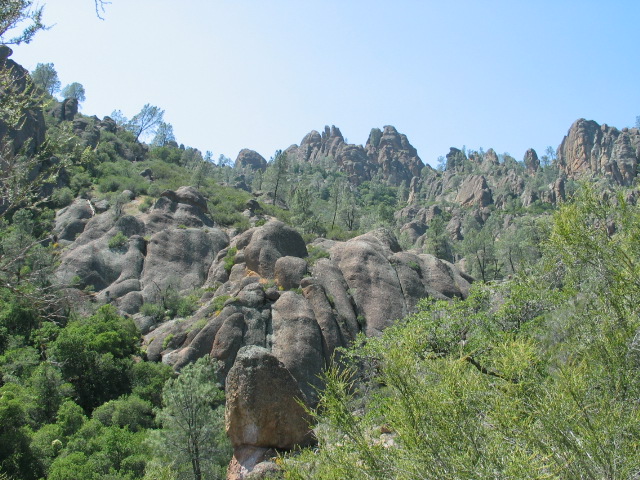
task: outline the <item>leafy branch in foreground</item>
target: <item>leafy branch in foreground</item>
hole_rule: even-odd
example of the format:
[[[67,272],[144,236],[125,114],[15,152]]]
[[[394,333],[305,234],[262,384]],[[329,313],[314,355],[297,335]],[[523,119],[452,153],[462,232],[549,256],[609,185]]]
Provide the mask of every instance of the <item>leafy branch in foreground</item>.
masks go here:
[[[23,43],[29,43],[38,31],[47,29],[42,20],[43,7],[37,7],[33,8],[33,2],[30,0],[3,0],[0,4],[0,43],[17,45]],[[14,33],[15,29],[19,32]],[[22,26],[26,23],[26,27]],[[19,31],[22,27],[23,31]]]

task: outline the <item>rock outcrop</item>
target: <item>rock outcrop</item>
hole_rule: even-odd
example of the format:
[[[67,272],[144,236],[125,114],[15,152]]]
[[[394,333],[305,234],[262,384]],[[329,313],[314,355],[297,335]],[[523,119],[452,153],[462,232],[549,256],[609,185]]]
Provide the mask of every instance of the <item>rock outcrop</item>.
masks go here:
[[[535,150],[533,149],[528,149],[525,153],[524,157],[523,162],[527,171],[530,175],[534,175],[540,167],[540,161]]]
[[[485,177],[481,175],[473,175],[467,177],[464,179],[456,196],[455,201],[462,206],[475,206],[484,207],[489,205],[493,202],[491,190],[490,190]]]
[[[570,178],[578,178],[588,175],[604,175],[617,184],[627,186],[631,185],[637,174],[638,160],[640,156],[640,130],[636,128],[618,130],[605,124],[601,125],[591,120],[579,119],[572,125],[557,151],[558,164],[563,172]]]
[[[335,162],[340,170],[347,175],[351,183],[358,184],[372,179],[377,173],[391,185],[397,186],[402,185],[409,186],[412,178],[419,175],[425,166],[419,157],[416,150],[409,142],[405,134],[400,134],[393,126],[385,126],[383,131],[377,128],[372,129],[365,147],[346,143],[339,129],[334,126],[330,127],[326,126],[322,134],[314,130],[304,137],[299,146],[293,145],[286,150],[287,155],[291,156],[295,161],[324,165],[328,162]]]
[[[46,129],[44,115],[41,108],[33,108],[23,112],[24,116],[18,125],[10,125],[0,120],[0,141],[10,143],[12,146],[12,152],[18,152],[22,150],[27,154],[32,154],[44,142]],[[24,92],[30,80],[28,71],[14,61],[8,58],[13,54],[12,49],[5,45],[0,45],[0,69],[3,73],[7,72],[7,79],[10,84],[10,88],[15,91],[20,93]],[[0,96],[4,93],[0,90]]]
[[[271,449],[287,449],[313,440],[305,416],[293,397],[311,406],[317,403],[317,389],[322,387],[320,376],[321,370],[332,362],[337,348],[349,345],[360,331],[368,335],[377,335],[396,320],[413,311],[419,299],[430,296],[439,299],[467,296],[472,279],[451,264],[429,255],[403,252],[395,237],[387,230],[376,230],[344,242],[320,239],[313,243],[314,248],[323,250],[328,256],[308,266],[306,260],[307,250],[299,234],[279,221],[273,220],[262,226],[251,229],[233,238],[227,247],[219,251],[210,267],[205,285],[217,285],[215,293],[204,297],[202,307],[191,317],[179,322],[173,321],[151,328],[144,338],[147,357],[171,364],[177,369],[207,354],[217,362],[218,376],[227,391],[227,429],[234,445],[233,478],[242,478],[269,459]],[[233,268],[223,268],[232,247],[235,253]]]
[[[227,246],[229,242],[227,235],[215,227],[206,215],[206,200],[193,187],[182,187],[176,191],[165,191],[149,213],[138,217],[127,215],[118,216],[114,209],[98,214],[87,200],[77,200],[70,206],[58,212],[55,230],[60,240],[68,245],[61,257],[61,263],[56,274],[63,283],[75,284],[81,289],[92,288],[100,301],[112,303],[125,313],[136,313],[144,302],[157,302],[170,289],[185,291],[202,286],[207,278],[209,268],[219,251]]]
[[[235,162],[235,167],[238,169],[243,169],[248,168],[252,170],[259,170],[264,172],[267,167],[267,162],[258,152],[248,149],[244,149],[239,152]]]
[[[78,111],[79,104],[77,99],[73,98],[66,98],[53,109],[51,113],[54,117],[60,121],[73,121]]]

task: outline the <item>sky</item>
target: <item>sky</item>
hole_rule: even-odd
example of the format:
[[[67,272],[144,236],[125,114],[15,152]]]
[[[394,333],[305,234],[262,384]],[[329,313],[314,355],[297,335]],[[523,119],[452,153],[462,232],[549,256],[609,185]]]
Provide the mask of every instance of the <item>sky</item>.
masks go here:
[[[179,143],[235,159],[241,148],[253,148],[269,160],[275,151],[299,143],[306,133],[335,124],[349,143],[364,144],[372,127],[394,126],[408,137],[423,161],[432,165],[452,147],[472,149],[491,148],[521,160],[529,147],[543,155],[547,146],[557,147],[575,119],[585,118],[621,128],[633,126],[640,111],[640,58],[638,51],[639,1],[550,0],[525,1],[335,0],[111,0],[100,21],[96,16],[93,0],[46,0],[43,18],[52,28],[38,34],[30,44],[15,47],[12,59],[32,71],[38,63],[53,63],[63,85],[79,81],[87,91],[81,112],[102,117],[118,109],[130,118],[147,103],[162,107]]]

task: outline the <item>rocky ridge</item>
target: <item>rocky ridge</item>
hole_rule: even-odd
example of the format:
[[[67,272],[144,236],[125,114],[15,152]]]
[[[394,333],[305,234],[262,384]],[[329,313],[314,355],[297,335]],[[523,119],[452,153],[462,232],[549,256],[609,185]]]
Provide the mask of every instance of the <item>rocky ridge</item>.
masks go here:
[[[338,128],[326,126],[322,133],[313,130],[304,137],[299,145],[291,145],[285,152],[296,161],[322,165],[327,162],[336,164],[340,170],[346,174],[350,182],[357,185],[378,175],[391,185],[396,186],[403,185],[408,186],[412,178],[419,175],[425,166],[419,157],[416,150],[409,142],[406,135],[400,133],[392,126],[385,126],[383,131],[377,128],[372,129],[365,146],[346,143],[342,134]]]

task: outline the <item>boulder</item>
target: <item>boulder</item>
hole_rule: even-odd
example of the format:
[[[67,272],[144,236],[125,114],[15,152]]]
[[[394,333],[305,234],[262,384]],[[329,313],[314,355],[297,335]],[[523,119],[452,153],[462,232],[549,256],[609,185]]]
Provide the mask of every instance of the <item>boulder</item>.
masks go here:
[[[246,266],[251,270],[266,278],[274,278],[276,261],[281,257],[287,256],[291,256],[303,258],[307,256],[307,249],[304,241],[297,231],[276,220],[272,220],[263,226],[258,228],[252,233],[250,241],[244,250]]]
[[[241,348],[234,365],[227,376],[226,391],[225,423],[227,434],[235,448],[246,446],[269,448],[288,449],[313,443],[313,436],[310,427],[311,418],[297,400],[306,400],[296,380],[285,366],[265,348],[254,346]]]
[[[299,287],[301,280],[307,272],[307,262],[302,258],[290,256],[286,256],[278,259],[275,264],[274,277],[277,284],[285,290],[288,290]]]
[[[55,224],[53,230],[59,242],[61,240],[69,242],[73,242],[84,230],[89,220],[94,216],[94,212],[88,200],[77,198],[70,205],[56,212]]]
[[[236,159],[235,164],[235,169],[243,169],[248,168],[252,170],[259,170],[263,172],[266,170],[268,164],[266,160],[257,152],[253,150],[247,149],[242,149],[239,153]]]
[[[210,267],[217,253],[228,245],[228,238],[223,232],[217,229],[176,228],[163,230],[153,235],[148,241],[144,266],[141,279],[144,286],[143,294],[146,300],[153,302],[169,287],[176,288],[180,291],[196,288],[204,284]]]
[[[308,301],[302,296],[293,292],[284,292],[272,307],[272,319],[273,337],[272,354],[281,361],[297,381],[308,402],[314,404],[317,399],[317,391],[322,385],[319,376],[324,365],[324,357],[322,335],[313,311]]]
[[[408,313],[401,287],[396,273],[387,259],[393,252],[376,238],[368,235],[364,235],[334,246],[331,250],[331,256],[341,271],[355,303],[358,322],[367,335],[378,335],[388,326]]]
[[[53,109],[52,113],[55,118],[60,121],[73,121],[78,111],[79,104],[77,98],[66,98]]]
[[[277,474],[281,470],[273,460],[278,454],[275,450],[268,448],[248,446],[242,446],[234,449],[234,454],[227,471],[227,480],[264,480],[278,478]]]

